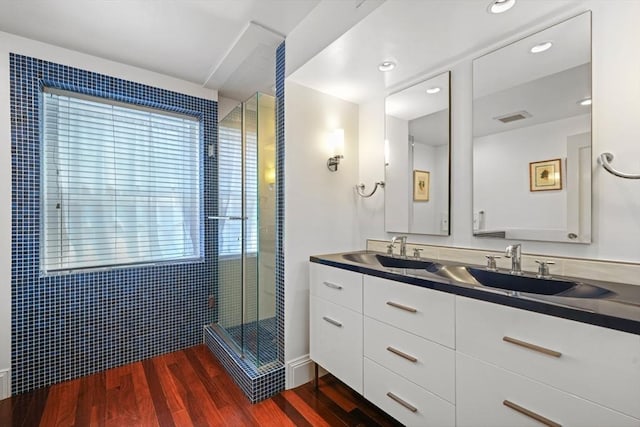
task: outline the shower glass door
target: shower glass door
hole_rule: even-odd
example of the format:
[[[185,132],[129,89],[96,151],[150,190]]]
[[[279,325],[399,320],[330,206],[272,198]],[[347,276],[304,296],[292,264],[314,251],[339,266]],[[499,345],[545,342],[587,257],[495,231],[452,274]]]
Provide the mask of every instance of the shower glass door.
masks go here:
[[[224,330],[240,354],[260,366],[276,359],[275,300],[275,102],[273,97],[258,93],[235,109],[220,122],[219,155],[219,215],[221,219],[219,224],[218,313],[218,325]]]
[[[218,316],[217,323],[225,331],[233,345],[237,346],[236,350],[242,353],[243,331],[242,324],[244,256],[243,246],[244,223],[242,190],[243,186],[243,117],[242,106],[238,105],[219,124],[218,171],[218,215],[216,219],[218,223],[218,283],[217,300]]]

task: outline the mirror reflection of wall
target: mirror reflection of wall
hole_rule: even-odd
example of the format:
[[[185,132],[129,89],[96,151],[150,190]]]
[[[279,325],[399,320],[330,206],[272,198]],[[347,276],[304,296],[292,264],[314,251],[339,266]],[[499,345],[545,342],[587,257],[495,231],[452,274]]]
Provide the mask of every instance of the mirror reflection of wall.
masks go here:
[[[473,100],[473,231],[476,236],[501,237],[512,239],[589,243],[591,239],[591,46],[590,26],[591,14],[587,12],[476,59],[473,64],[474,79]]]
[[[395,232],[436,235],[449,235],[450,231],[450,93],[450,72],[446,72],[428,80],[415,85],[387,97],[385,101],[386,164],[385,169],[385,228],[387,232]]]

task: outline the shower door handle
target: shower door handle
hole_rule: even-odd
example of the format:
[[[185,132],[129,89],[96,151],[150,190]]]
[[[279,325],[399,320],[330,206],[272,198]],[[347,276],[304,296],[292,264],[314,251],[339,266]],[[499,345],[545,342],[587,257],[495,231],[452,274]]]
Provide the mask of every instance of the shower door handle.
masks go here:
[[[210,216],[206,218],[212,220],[247,220],[248,218],[249,217],[235,216]]]

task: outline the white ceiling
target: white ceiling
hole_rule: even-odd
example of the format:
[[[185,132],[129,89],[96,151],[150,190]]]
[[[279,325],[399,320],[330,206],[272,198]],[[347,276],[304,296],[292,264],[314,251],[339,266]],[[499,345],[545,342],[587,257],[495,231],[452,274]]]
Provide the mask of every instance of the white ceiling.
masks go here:
[[[290,78],[297,83],[355,103],[361,103],[381,94],[404,86],[431,71],[442,71],[454,63],[522,32],[533,25],[540,24],[560,14],[575,10],[585,1],[579,0],[518,0],[514,8],[500,15],[494,15],[487,12],[488,0],[387,0],[342,36],[292,74]],[[382,73],[377,70],[377,64],[390,59],[398,64],[393,71]]]
[[[431,114],[414,119],[409,122],[409,135],[414,136],[414,143],[432,146],[448,145],[449,141],[450,130],[449,123],[449,110],[445,109]]]
[[[404,89],[385,98],[385,114],[408,121],[440,111],[449,108],[449,87],[450,73],[447,72]],[[432,88],[440,88],[440,91],[434,94],[427,93],[427,90]]]
[[[474,136],[481,136],[589,113],[591,107],[579,105],[579,101],[591,96],[591,58],[590,13],[585,13],[522,39],[516,42],[474,60],[473,65],[473,106]],[[503,123],[495,119],[524,110],[532,115],[528,118],[507,123]],[[530,53],[530,48],[546,41],[554,43],[549,50],[535,54]]]
[[[172,76],[219,90],[220,95],[231,97],[249,95],[257,90],[265,90],[274,84],[274,54],[266,55],[265,51],[271,49],[285,36],[317,5],[319,0],[129,0],[0,0],[0,30],[21,36]],[[251,72],[240,75],[234,71],[244,66],[250,68]],[[270,83],[265,88],[265,72],[269,73],[266,80]]]
[[[587,63],[580,66],[569,69],[504,90],[475,99],[473,103],[473,135],[477,137],[553,121],[590,113],[590,107],[579,105],[580,100],[590,97],[591,91],[591,64]],[[506,123],[501,122],[495,118],[513,114],[520,111],[527,111],[531,116],[525,119]]]
[[[589,12],[582,14],[538,32],[487,54],[473,61],[473,83],[474,99],[498,92],[591,62],[591,17]],[[532,47],[545,42],[553,42],[552,47],[546,51],[534,55],[529,51]]]

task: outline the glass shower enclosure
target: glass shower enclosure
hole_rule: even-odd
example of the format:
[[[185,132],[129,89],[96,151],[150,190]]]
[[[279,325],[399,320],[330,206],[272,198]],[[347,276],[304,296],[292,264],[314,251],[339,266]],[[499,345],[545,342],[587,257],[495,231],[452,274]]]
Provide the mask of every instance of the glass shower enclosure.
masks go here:
[[[276,216],[275,167],[275,98],[269,95],[257,93],[234,109],[219,122],[218,155],[218,215],[212,218],[218,220],[217,320],[213,325],[219,334],[244,358],[249,360],[259,367],[277,359],[277,340],[275,316],[275,224]]]

